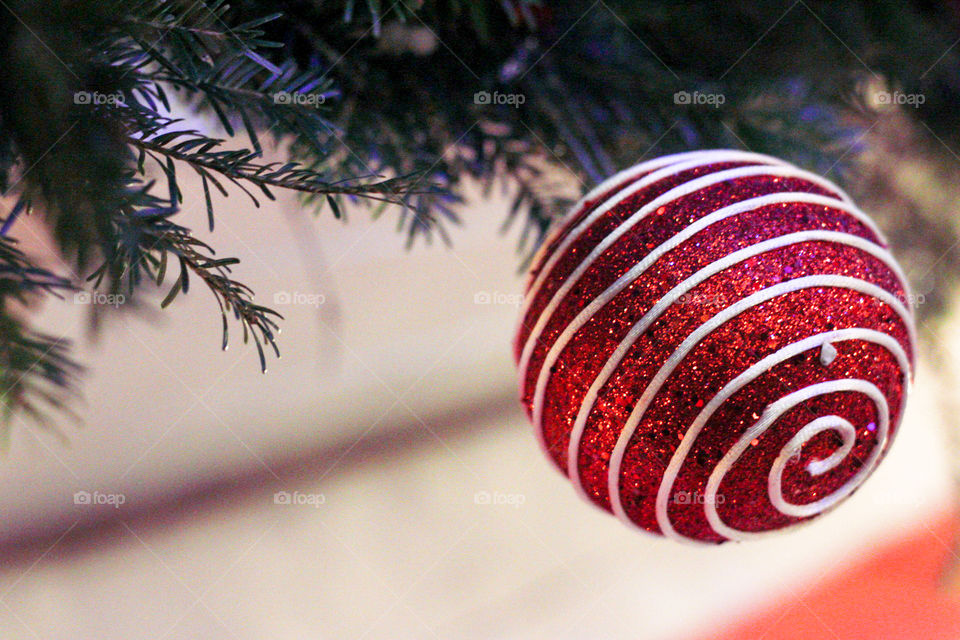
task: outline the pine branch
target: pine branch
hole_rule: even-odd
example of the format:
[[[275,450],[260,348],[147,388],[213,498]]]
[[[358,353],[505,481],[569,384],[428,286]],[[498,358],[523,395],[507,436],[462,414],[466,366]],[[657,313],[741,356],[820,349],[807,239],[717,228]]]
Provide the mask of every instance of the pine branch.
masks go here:
[[[259,48],[280,47],[278,43],[263,38],[262,26],[278,18],[280,14],[276,13],[230,27],[229,6],[225,0],[212,0],[205,2],[184,2],[164,0],[141,0],[133,3],[116,2],[112,23],[121,28],[125,35],[135,42],[142,54],[142,60],[149,60],[172,72],[187,78],[199,69],[209,66],[231,51],[238,51],[268,68],[274,67],[254,51]]]
[[[39,295],[48,294],[58,295],[73,288],[68,281],[32,264],[16,245],[15,241],[5,236],[0,236],[0,421],[4,425],[0,430],[0,445],[5,445],[9,437],[8,420],[16,413],[26,414],[42,426],[52,424],[48,411],[57,411],[71,416],[67,402],[76,395],[76,383],[80,368],[68,355],[69,342],[64,339],[33,331],[27,327],[22,317],[25,307]]]
[[[274,318],[283,319],[279,313],[252,302],[253,292],[250,288],[230,278],[230,266],[239,262],[236,258],[216,259],[209,255],[204,255],[204,251],[213,253],[209,246],[186,233],[168,234],[153,246],[162,255],[157,263],[156,280],[159,287],[163,282],[162,264],[167,252],[175,254],[180,262],[180,275],[162,303],[165,308],[181,292],[186,293],[189,287],[188,270],[198,276],[212,292],[219,306],[222,318],[222,349],[227,350],[229,341],[228,313],[241,323],[243,331],[243,342],[254,341],[258,352],[262,373],[267,371],[263,343],[269,343],[278,359],[280,355],[275,339],[279,328]]]
[[[166,282],[169,262],[174,259],[179,266],[179,272],[160,305],[164,309],[181,293],[186,294],[190,288],[190,274],[197,276],[213,294],[221,313],[223,329],[222,348],[227,349],[229,342],[228,314],[241,324],[244,344],[251,338],[257,346],[262,370],[267,370],[262,345],[268,343],[278,357],[279,352],[275,339],[279,329],[275,319],[283,319],[278,313],[253,302],[253,290],[232,278],[230,268],[240,262],[235,258],[216,258],[214,249],[191,234],[189,230],[171,220],[180,210],[175,206],[165,206],[165,202],[150,195],[152,184],[142,185],[132,179],[129,188],[138,205],[126,207],[115,218],[118,242],[112,261],[106,261],[88,277],[98,288],[109,274],[112,290],[126,289],[132,295],[147,279],[160,287]]]
[[[275,199],[269,188],[281,188],[317,196],[348,195],[394,204],[404,204],[403,195],[434,193],[429,189],[412,190],[408,187],[419,179],[414,175],[355,185],[327,182],[321,175],[296,163],[255,163],[260,154],[246,150],[233,150],[215,151],[224,141],[205,137],[194,131],[179,131],[147,140],[126,137],[127,142],[146,153],[156,153],[172,159],[187,163],[208,180],[212,179],[211,172],[220,174],[242,188],[241,181],[249,182],[259,187],[270,200]],[[167,146],[183,136],[189,139],[172,146]],[[160,159],[154,157],[158,164],[165,165]],[[257,200],[247,191],[257,205]]]
[[[211,230],[215,215],[210,192],[234,183],[256,201],[278,188],[299,192],[305,202],[344,216],[344,202],[371,202],[375,218],[391,203],[401,206],[397,221],[408,242],[437,235],[448,242],[445,224],[459,222],[454,209],[466,178],[507,185],[516,195],[505,224],[521,224],[521,249],[532,249],[573,196],[553,183],[559,174],[584,187],[643,158],[691,148],[734,146],[777,155],[815,170],[838,172],[858,161],[864,131],[879,116],[870,92],[899,90],[924,95],[924,103],[903,113],[935,136],[927,145],[960,147],[955,106],[960,97],[956,10],[923,2],[809,0],[786,14],[782,1],[690,2],[680,14],[665,0],[609,0],[591,10],[571,0],[420,0],[395,4],[352,0],[286,1],[278,5],[257,0],[162,0],[49,2],[7,0],[0,19],[0,193],[11,189],[45,213],[58,248],[78,273],[97,263],[97,283],[132,293],[177,261],[181,271],[168,297],[188,288],[188,273],[214,291],[224,319],[231,312],[256,341],[273,344],[275,314],[253,302],[252,292],[229,276],[233,259],[215,260],[213,250],[172,220],[184,200],[175,174],[184,164],[201,177]],[[251,143],[229,151],[225,141],[194,131],[174,131],[183,107],[215,116],[228,138],[244,131]],[[722,107],[678,102],[676,93],[686,91],[724,97]],[[284,144],[285,161],[265,162],[262,139]],[[13,345],[32,340],[18,318],[7,332]],[[147,158],[163,172],[159,184],[141,182]],[[25,284],[23,268],[4,301],[14,303]],[[513,96],[513,103],[483,102],[483,92]],[[0,234],[11,230],[23,207],[8,215]],[[718,24],[728,25],[721,39],[708,37]],[[3,305],[0,322],[15,318]]]

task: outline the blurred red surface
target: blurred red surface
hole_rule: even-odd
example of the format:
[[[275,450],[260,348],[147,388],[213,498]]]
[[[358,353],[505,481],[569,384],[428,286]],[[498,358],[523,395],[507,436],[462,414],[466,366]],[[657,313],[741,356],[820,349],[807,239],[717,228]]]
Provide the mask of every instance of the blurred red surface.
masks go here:
[[[960,530],[960,518],[951,513],[935,520],[921,523],[907,536],[873,550],[864,548],[864,557],[811,584],[801,586],[792,594],[717,635],[703,635],[697,637],[713,640],[807,640],[814,638],[840,640],[869,638],[873,640],[957,640],[960,636],[960,579],[944,580],[944,568],[954,549],[954,542]]]

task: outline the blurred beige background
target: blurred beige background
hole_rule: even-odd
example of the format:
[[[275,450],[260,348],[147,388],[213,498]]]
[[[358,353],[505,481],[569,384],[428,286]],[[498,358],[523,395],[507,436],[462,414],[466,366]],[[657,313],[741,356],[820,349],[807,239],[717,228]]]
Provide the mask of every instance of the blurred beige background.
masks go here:
[[[89,342],[85,329],[89,306],[70,299],[42,310],[42,327],[80,339],[79,355],[90,368],[84,384],[83,429],[66,428],[67,444],[32,425],[15,423],[10,450],[0,465],[0,638],[593,638],[608,637],[679,638],[718,628],[847,564],[865,550],[931,519],[951,503],[949,456],[936,376],[922,363],[898,440],[873,477],[840,509],[799,530],[755,543],[700,549],[640,535],[578,499],[569,485],[543,458],[516,400],[510,345],[521,287],[515,234],[499,235],[508,199],[474,200],[462,210],[465,226],[452,231],[454,248],[419,246],[407,253],[390,217],[371,223],[363,210],[351,210],[346,226],[325,213],[316,220],[286,193],[256,210],[240,194],[221,204],[214,244],[220,255],[242,258],[236,274],[286,317],[280,342],[282,360],[268,359],[269,374],[260,375],[255,351],[234,335],[228,352],[220,352],[220,323],[214,300],[199,284],[165,311],[114,314],[101,340]],[[201,185],[184,174],[182,188],[200,208],[183,214],[188,227],[205,228]],[[956,361],[960,329],[955,323],[940,332],[936,349]],[[91,504],[77,504],[75,492],[88,492]]]

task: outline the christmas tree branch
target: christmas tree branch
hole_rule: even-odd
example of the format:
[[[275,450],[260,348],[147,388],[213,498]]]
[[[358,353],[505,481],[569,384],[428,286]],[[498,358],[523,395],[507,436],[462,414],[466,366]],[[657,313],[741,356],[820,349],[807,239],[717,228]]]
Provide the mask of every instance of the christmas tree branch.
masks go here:
[[[417,182],[417,176],[407,176],[359,185],[326,182],[319,174],[296,163],[273,163],[259,164],[253,161],[260,155],[247,150],[229,151],[214,151],[223,141],[204,137],[194,132],[182,131],[148,140],[144,140],[128,137],[127,141],[133,146],[145,152],[151,152],[186,163],[193,167],[203,176],[210,180],[210,172],[216,172],[241,187],[240,180],[257,185],[269,199],[273,199],[269,187],[286,189],[314,195],[350,195],[393,204],[403,204],[402,195],[418,193],[430,193],[430,190],[406,188]],[[189,140],[173,146],[166,145],[181,136],[189,136]],[[191,153],[184,150],[193,147],[198,143],[202,144],[199,150]],[[154,158],[160,165],[164,164],[160,159]],[[358,180],[350,177],[349,181]]]
[[[875,93],[901,91],[917,98],[904,117],[921,122],[945,145],[960,148],[954,108],[960,94],[955,79],[960,70],[955,11],[927,3],[857,0],[842,4],[809,0],[788,11],[778,2],[691,3],[681,14],[666,0],[609,0],[589,7],[569,0],[427,0],[389,4],[351,0],[267,3],[262,0],[78,0],[66,3],[7,0],[0,12],[0,194],[24,193],[44,213],[57,248],[78,274],[99,264],[98,280],[133,291],[158,270],[165,254],[214,290],[223,314],[231,313],[269,344],[276,328],[262,319],[249,291],[229,277],[229,266],[169,219],[179,212],[184,196],[177,184],[176,168],[184,164],[200,175],[211,228],[214,216],[211,189],[225,195],[228,181],[256,199],[279,188],[297,192],[314,208],[329,206],[341,218],[346,201],[370,201],[377,217],[387,203],[401,206],[398,221],[409,242],[438,235],[447,242],[446,223],[455,223],[464,180],[503,181],[516,194],[506,221],[521,225],[521,250],[530,252],[574,196],[555,185],[558,175],[585,189],[613,171],[657,155],[694,148],[735,147],[778,155],[808,168],[840,175],[858,159],[863,135],[880,116]],[[226,141],[193,131],[173,132],[183,112],[211,114],[229,137],[244,131],[251,142],[239,150],[226,150]],[[162,198],[135,181],[148,157],[167,177]],[[286,157],[278,163],[263,160],[263,137],[284,145]],[[721,41],[709,36],[718,24],[734,25]]]
[[[67,401],[76,395],[77,376],[81,369],[69,356],[69,342],[62,337],[57,337],[29,330],[23,319],[24,311],[31,301],[43,294],[59,295],[59,291],[67,291],[73,289],[69,281],[31,263],[11,238],[4,235],[0,237],[0,416],[6,426],[12,415],[19,412],[32,418],[39,424],[49,424],[49,410],[68,411]],[[0,444],[4,444],[9,436],[5,425],[0,431]]]

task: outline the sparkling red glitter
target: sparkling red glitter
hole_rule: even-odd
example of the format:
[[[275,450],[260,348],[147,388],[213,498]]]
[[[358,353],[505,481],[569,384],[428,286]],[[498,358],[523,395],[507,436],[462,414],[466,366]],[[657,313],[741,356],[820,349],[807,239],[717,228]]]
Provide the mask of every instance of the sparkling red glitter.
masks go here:
[[[760,175],[722,182],[677,199],[639,220],[623,238],[606,252],[605,257],[621,258],[619,262],[631,266],[648,252],[698,219],[724,206],[752,198],[779,192],[806,192],[825,195],[832,194],[820,186],[802,179]],[[686,171],[654,183],[626,198],[600,217],[578,235],[576,242],[571,245],[554,266],[529,308],[516,341],[518,354],[540,314],[566,278],[599,243],[647,203],[671,189],[697,177],[743,165],[735,163],[720,163]],[[613,269],[615,264],[604,264],[607,270]],[[611,281],[622,275],[618,272]]]
[[[828,331],[850,328],[871,329],[892,336],[913,359],[908,329],[893,307],[871,296],[851,289],[821,286],[784,294],[750,308],[715,329],[687,353],[650,402],[624,452],[619,485],[622,508],[635,524],[659,533],[654,503],[666,468],[689,427],[704,406],[728,382],[767,355],[801,339]],[[611,454],[640,395],[681,342],[714,315],[747,296],[781,282],[823,274],[847,276],[876,285],[903,301],[907,295],[890,266],[861,249],[835,242],[807,241],[760,253],[705,279],[662,313],[636,341],[601,390],[588,415],[578,451],[576,472],[588,497],[607,510],[611,508],[607,487]],[[587,391],[630,328],[678,283],[730,253],[785,234],[809,230],[838,231],[882,245],[868,226],[837,206],[791,202],[764,207],[717,221],[670,250],[596,312],[571,338],[548,373],[542,408],[542,435],[552,460],[566,472],[570,434]],[[834,343],[838,355],[827,365],[821,363],[819,349],[812,349],[774,366],[728,398],[708,420],[678,472],[672,492],[688,499],[671,501],[666,511],[673,529],[682,536],[716,543],[725,540],[707,522],[702,501],[709,476],[723,456],[757,420],[766,406],[792,392],[822,382],[850,378],[872,382],[885,395],[890,411],[889,444],[903,408],[903,373],[894,356],[883,346],[857,339]],[[809,504],[839,489],[854,476],[877,445],[877,413],[873,401],[861,393],[842,391],[814,397],[782,415],[733,465],[718,489],[717,512],[725,525],[747,533],[781,528],[799,521],[776,510],[767,495],[769,470],[784,444],[816,416],[839,415],[858,428],[853,450],[833,469],[816,477],[807,471],[807,464],[827,457],[843,443],[835,431],[822,432],[804,444],[799,455],[786,465],[782,482],[784,499],[793,504]],[[805,179],[761,175],[722,182],[674,200],[639,220],[592,263],[554,309],[532,349],[521,397],[529,412],[547,352],[567,326],[584,308],[645,256],[698,219],[729,204],[762,195],[781,192],[835,193]],[[538,259],[539,270],[570,233],[579,234],[551,268],[527,311],[516,340],[518,359],[535,323],[565,281],[599,243],[648,201],[693,178],[743,164],[728,162],[703,166],[663,179],[622,200],[584,230],[583,218],[637,177],[582,205]]]

